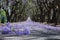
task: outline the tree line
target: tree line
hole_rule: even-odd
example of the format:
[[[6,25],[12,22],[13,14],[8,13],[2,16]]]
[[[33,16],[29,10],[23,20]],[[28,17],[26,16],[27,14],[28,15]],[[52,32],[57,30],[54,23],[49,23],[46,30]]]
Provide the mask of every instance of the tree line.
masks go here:
[[[33,21],[42,22],[43,23],[43,22],[47,22],[47,23],[54,23],[56,26],[58,23],[60,23],[60,16],[59,15],[60,15],[60,0],[26,0],[26,1],[24,0],[22,1],[22,0],[15,0],[15,4],[11,6],[11,9],[12,11],[11,11],[11,15],[8,14],[8,10],[6,11],[7,12],[7,17],[9,22],[10,21],[10,22],[18,22],[18,21],[26,20],[29,14],[31,18]],[[10,5],[8,4],[10,2],[6,1],[7,5]],[[26,1],[27,1],[27,2]],[[26,3],[25,3],[26,2]],[[30,2],[30,3],[29,3]],[[30,5],[31,4],[31,5]]]
[[[37,13],[37,15],[34,15],[38,17],[39,15],[40,20],[39,21],[43,23],[44,22],[50,23],[54,23],[56,26],[59,22],[60,23],[59,19],[60,20],[59,16],[60,18],[59,14],[60,16],[60,0],[49,0],[51,1],[47,0],[36,0],[37,4],[37,5],[39,8],[37,10],[40,10],[40,14]],[[37,11],[37,12],[38,12],[39,11]],[[37,20],[36,19],[36,21],[37,21]]]

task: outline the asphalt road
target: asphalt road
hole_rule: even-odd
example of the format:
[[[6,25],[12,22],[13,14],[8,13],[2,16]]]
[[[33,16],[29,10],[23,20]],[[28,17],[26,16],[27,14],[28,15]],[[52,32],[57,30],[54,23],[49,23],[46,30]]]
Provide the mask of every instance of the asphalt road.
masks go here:
[[[35,27],[31,29],[34,29],[34,30],[31,30],[31,34],[29,35],[15,36],[17,35],[13,36],[8,36],[6,35],[1,37],[0,40],[60,40],[60,32],[56,30],[56,31],[50,29],[46,29],[40,28],[39,29],[37,28],[35,29]]]

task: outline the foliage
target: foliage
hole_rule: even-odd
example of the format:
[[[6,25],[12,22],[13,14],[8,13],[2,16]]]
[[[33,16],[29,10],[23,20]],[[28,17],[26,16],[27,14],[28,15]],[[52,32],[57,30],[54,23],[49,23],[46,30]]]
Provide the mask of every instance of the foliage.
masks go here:
[[[7,15],[9,21],[10,19],[10,22],[16,22],[25,21],[26,20],[29,15],[33,21],[42,22],[46,22],[51,23],[49,22],[55,23],[59,22],[60,23],[59,19],[60,20],[60,15],[59,17],[60,13],[59,15],[60,11],[60,1],[58,0],[50,0],[52,1],[48,0],[17,0],[19,1],[14,1],[16,2],[15,5],[10,6],[12,7],[12,11],[10,17],[7,13],[8,17]],[[53,11],[51,13],[51,8]],[[57,18],[58,16],[59,18]],[[57,7],[58,7],[58,8],[57,9]],[[52,14],[52,15],[51,16],[51,14]],[[56,15],[57,15],[57,16],[56,17]]]

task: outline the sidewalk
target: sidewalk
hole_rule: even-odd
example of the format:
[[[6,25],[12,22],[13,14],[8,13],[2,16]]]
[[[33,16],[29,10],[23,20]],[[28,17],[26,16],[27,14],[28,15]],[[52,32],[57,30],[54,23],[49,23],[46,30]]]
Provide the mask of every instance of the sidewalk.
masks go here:
[[[54,23],[50,23],[48,24],[47,22],[43,22],[43,24],[47,24],[51,26],[54,26],[55,24]],[[60,27],[59,23],[58,25],[56,25],[56,27]]]

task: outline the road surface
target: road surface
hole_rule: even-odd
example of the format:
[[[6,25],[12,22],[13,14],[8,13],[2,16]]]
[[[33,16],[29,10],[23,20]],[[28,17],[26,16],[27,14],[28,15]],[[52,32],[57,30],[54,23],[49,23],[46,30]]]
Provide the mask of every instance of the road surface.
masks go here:
[[[15,36],[17,35],[13,36],[6,36],[8,35],[3,36],[3,34],[0,38],[2,40],[60,40],[60,32],[52,30],[48,29],[50,30],[46,29],[39,28],[41,29],[36,28],[37,30],[31,30],[31,34],[29,35]],[[34,29],[35,29],[35,28],[34,28]]]

